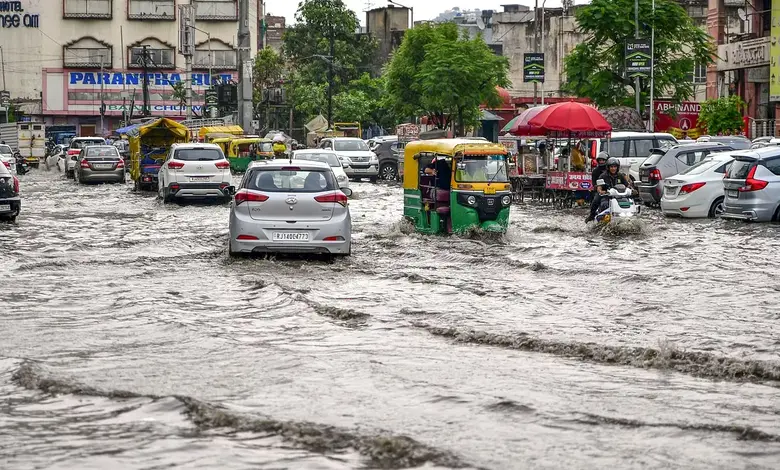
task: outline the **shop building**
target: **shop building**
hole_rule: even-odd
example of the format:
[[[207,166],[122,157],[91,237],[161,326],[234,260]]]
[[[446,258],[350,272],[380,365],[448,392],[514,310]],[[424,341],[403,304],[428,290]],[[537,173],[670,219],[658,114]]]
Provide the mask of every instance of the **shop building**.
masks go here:
[[[210,82],[237,80],[236,38],[238,27],[238,0],[195,0],[195,48],[192,62],[193,74],[188,78],[185,73],[185,58],[179,52],[179,5],[190,1],[174,0],[21,0],[0,2],[0,9],[6,9],[0,29],[7,89],[18,110],[31,117],[43,119],[48,126],[73,126],[78,134],[101,134],[117,128],[125,114],[141,115],[143,100],[143,48],[147,48],[146,73],[148,78],[151,115],[185,117],[186,113],[174,91],[175,83],[191,80],[193,85],[193,112],[198,115],[205,102],[205,91]],[[257,0],[250,0],[249,21],[251,38],[257,38]],[[104,107],[103,129],[100,129],[101,103]],[[257,42],[253,41],[251,54],[255,55]],[[9,14],[19,18],[18,25],[15,19],[7,20]]]

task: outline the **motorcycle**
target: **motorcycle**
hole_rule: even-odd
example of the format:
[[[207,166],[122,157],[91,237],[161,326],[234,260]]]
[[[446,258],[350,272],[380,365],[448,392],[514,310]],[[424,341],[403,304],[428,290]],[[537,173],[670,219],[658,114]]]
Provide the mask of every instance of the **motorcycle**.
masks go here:
[[[621,184],[608,190],[606,195],[602,196],[602,201],[596,218],[596,222],[603,225],[619,223],[617,221],[633,218],[638,216],[640,212],[640,208],[633,199],[633,190]],[[602,179],[596,184],[603,184]]]
[[[18,152],[14,154],[16,162],[16,173],[19,175],[23,175],[29,172],[29,164],[25,158],[21,156],[22,155]]]

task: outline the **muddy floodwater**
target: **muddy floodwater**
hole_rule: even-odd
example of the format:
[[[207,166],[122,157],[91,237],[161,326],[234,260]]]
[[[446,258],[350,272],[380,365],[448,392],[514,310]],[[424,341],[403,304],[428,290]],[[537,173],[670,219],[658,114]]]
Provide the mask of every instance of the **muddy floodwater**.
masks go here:
[[[770,469],[780,464],[780,226],[712,221],[665,220],[653,211],[645,212],[639,233],[598,233],[584,227],[582,211],[553,211],[537,205],[514,205],[509,233],[501,239],[428,237],[412,233],[402,221],[400,187],[353,183],[353,257],[339,260],[229,259],[226,250],[229,206],[163,205],[153,196],[132,193],[130,185],[79,186],[56,173],[36,170],[21,177],[24,210],[15,225],[0,224],[0,467],[4,469],[186,469],[531,468],[603,468]]]

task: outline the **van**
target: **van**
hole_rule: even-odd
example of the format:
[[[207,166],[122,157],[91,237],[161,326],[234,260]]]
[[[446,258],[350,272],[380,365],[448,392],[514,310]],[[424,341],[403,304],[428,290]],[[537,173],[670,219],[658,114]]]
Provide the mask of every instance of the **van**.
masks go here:
[[[628,132],[613,132],[610,139],[599,139],[597,150],[591,152],[591,157],[595,158],[599,152],[606,151],[610,157],[618,158],[621,165],[621,172],[626,174],[634,181],[639,181],[639,167],[649,156],[652,149],[666,150],[679,143],[673,135],[666,133]]]

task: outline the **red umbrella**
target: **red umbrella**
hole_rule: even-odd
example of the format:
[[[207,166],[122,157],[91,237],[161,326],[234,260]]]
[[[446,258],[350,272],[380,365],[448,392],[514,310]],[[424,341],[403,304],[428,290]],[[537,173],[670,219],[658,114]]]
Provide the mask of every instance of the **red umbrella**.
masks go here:
[[[528,123],[532,128],[540,128],[545,130],[547,134],[556,134],[562,136],[582,137],[603,135],[612,132],[612,127],[600,113],[593,107],[580,103],[571,101],[551,105],[534,116]]]
[[[530,108],[524,111],[516,117],[510,122],[511,126],[507,125],[509,134],[520,136],[542,136],[546,134],[545,129],[529,125],[529,121],[541,113],[545,109],[549,108],[549,105],[544,105]]]

